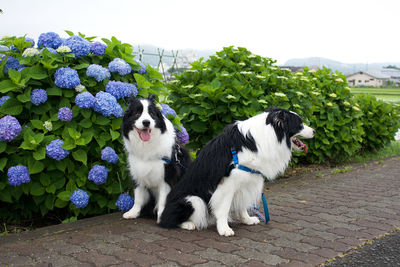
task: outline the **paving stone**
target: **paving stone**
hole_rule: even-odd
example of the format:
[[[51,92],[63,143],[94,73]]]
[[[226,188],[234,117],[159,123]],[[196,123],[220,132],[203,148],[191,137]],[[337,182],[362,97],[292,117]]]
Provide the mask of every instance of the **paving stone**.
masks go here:
[[[55,252],[48,252],[34,257],[36,262],[41,263],[45,263],[50,264],[53,266],[76,266],[80,265],[80,261],[79,263],[74,257],[69,256],[61,255]]]
[[[282,231],[278,229],[271,229],[273,230],[269,231],[269,234],[278,238],[283,238],[289,240],[298,241],[304,238],[304,235],[298,233],[292,232],[288,232]]]
[[[264,251],[264,252],[268,253],[272,251],[280,249],[271,244],[271,241],[258,242],[247,238],[242,238],[242,239],[231,241],[231,242],[235,244],[239,247],[244,248],[249,248],[256,249],[260,251]]]
[[[124,241],[119,244],[120,246],[128,249],[142,252],[148,254],[150,254],[157,251],[161,251],[165,250],[165,247],[164,247],[159,244],[166,243],[164,240],[160,241],[156,241],[160,243],[151,242],[147,242],[143,240],[139,239],[132,239],[130,240]],[[170,242],[171,241],[166,242],[169,244]]]
[[[66,242],[63,240],[55,240],[55,241],[48,243],[43,244],[43,248],[44,246],[48,251],[53,252],[60,254],[65,255],[75,254],[81,252],[86,251],[87,249],[81,246],[70,244],[66,245]],[[36,253],[36,255],[42,254],[40,253]],[[37,245],[36,243],[35,246]]]
[[[197,255],[192,254],[184,253],[173,248],[170,248],[164,251],[154,253],[154,254],[163,259],[176,262],[184,266],[191,266],[195,264],[197,264],[204,263],[208,261],[208,258],[207,260]],[[204,252],[202,251],[198,252],[194,253],[197,254]]]
[[[133,231],[135,232],[128,232],[123,234],[124,236],[129,238],[130,239],[141,239],[147,242],[151,242],[160,240],[164,240],[167,239],[167,238],[161,235],[153,233],[150,233],[138,231]]]
[[[232,266],[238,265],[238,264],[246,262],[247,260],[237,255],[235,255],[228,253],[223,253],[217,250],[212,248],[208,248],[208,249],[202,251],[198,251],[194,253],[198,255],[203,259],[215,261],[219,262],[225,265]]]
[[[234,244],[228,242],[224,242],[218,241],[211,239],[203,239],[205,240],[196,241],[194,242],[198,245],[204,248],[213,248],[218,250],[222,252],[226,252],[230,253],[237,250],[240,250],[241,248]]]
[[[337,234],[339,233],[334,233],[318,231],[311,228],[306,228],[301,230],[297,231],[304,236],[314,236],[319,237],[323,239],[330,240],[332,241],[345,236],[341,235]],[[329,231],[328,229],[327,231]]]
[[[164,262],[165,261],[159,258],[155,255],[149,255],[138,251],[133,249],[129,249],[127,250],[122,250],[118,251],[114,254],[115,258],[116,256],[120,261],[128,263],[128,266],[134,266],[151,266],[156,264],[160,264]]]
[[[305,263],[317,265],[322,263],[326,260],[324,258],[314,254],[308,253],[302,253],[290,248],[284,248],[282,249],[273,253],[281,257],[290,257],[291,260],[297,260]]]
[[[313,246],[306,243],[301,242],[292,240],[290,240],[283,238],[279,238],[270,242],[276,247],[292,248],[302,252],[307,252],[311,250],[317,248]]]
[[[239,255],[243,258],[247,259],[248,260],[255,260],[263,262],[267,264],[274,265],[276,265],[280,263],[286,262],[286,259],[284,259],[276,255],[271,254],[264,251],[261,251],[254,248],[247,248],[242,250],[233,252],[233,254]]]
[[[82,252],[75,255],[75,259],[83,263],[88,263],[92,264],[96,266],[106,266],[114,264],[118,264],[122,262],[122,261],[118,259],[114,256],[107,255],[103,255],[95,251],[91,250],[87,252]],[[116,254],[118,253],[117,251]]]

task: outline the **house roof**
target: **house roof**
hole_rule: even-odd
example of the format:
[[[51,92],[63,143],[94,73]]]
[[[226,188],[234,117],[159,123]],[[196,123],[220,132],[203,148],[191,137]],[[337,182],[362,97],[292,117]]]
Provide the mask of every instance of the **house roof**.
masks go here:
[[[374,78],[379,79],[389,79],[391,76],[384,73],[380,70],[370,70],[363,72],[364,71],[360,71],[346,76],[348,77],[352,76],[356,74],[365,74]]]

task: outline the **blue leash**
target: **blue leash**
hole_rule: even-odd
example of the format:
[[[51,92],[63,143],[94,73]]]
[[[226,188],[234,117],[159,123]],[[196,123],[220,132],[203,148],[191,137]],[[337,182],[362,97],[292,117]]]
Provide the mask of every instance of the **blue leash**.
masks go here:
[[[258,205],[256,205],[252,208],[249,209],[254,213],[254,214],[260,218],[260,220],[266,223],[271,220],[270,219],[269,212],[267,202],[264,193],[262,193],[262,199],[265,217],[259,209]],[[235,168],[237,168],[243,171],[248,172],[254,174],[260,174],[262,173],[258,171],[239,164],[238,156],[237,155],[237,151],[234,149],[232,149],[232,155]]]

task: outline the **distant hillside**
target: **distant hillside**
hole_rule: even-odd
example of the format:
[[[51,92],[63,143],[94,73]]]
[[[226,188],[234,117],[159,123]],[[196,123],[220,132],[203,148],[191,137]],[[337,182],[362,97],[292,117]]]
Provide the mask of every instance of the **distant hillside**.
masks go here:
[[[292,59],[288,60],[284,65],[286,66],[305,67],[303,66],[312,67],[318,67],[320,68],[324,66],[333,70],[336,70],[346,75],[360,71],[365,71],[375,69],[381,69],[384,67],[389,65],[400,66],[400,62],[395,62],[373,63],[359,63],[349,64],[324,58],[316,57],[310,57],[312,58]]]

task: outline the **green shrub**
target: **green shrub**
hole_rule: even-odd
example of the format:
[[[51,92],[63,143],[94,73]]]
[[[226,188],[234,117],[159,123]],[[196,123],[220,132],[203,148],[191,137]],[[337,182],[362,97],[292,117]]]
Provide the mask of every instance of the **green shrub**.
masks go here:
[[[99,103],[97,112],[92,108],[81,108],[76,105],[75,99],[81,89],[95,95],[104,90],[110,80],[125,82],[138,87],[140,97],[147,97],[149,93],[159,94],[165,91],[161,74],[149,66],[144,70],[134,59],[131,45],[119,41],[114,37],[110,40],[102,39],[107,46],[103,55],[97,51],[88,52],[87,45],[94,37],[86,38],[87,42],[78,36],[70,40],[75,47],[75,53],[85,53],[78,58],[65,47],[58,53],[51,48],[27,50],[31,44],[24,37],[3,39],[0,43],[12,48],[4,53],[0,66],[0,98],[5,97],[9,98],[0,106],[0,119],[10,115],[16,118],[23,129],[12,141],[0,141],[0,220],[15,220],[44,216],[49,213],[62,219],[74,216],[90,215],[106,213],[116,209],[115,202],[120,193],[125,192],[132,186],[126,166],[126,159],[120,134],[122,111],[126,109],[127,98],[123,97],[113,104],[116,109],[108,115],[111,109],[102,110],[104,103]],[[93,64],[97,64],[107,68],[114,58],[124,59],[132,70],[129,74],[123,75],[113,72],[101,82],[87,75],[87,68]],[[56,71],[66,66],[78,72],[81,87],[65,89],[56,86],[54,78]],[[15,186],[10,185],[7,173],[10,168],[19,165],[28,166],[30,182]],[[60,160],[51,159],[45,148],[55,139],[63,140],[62,148],[71,152],[65,158]],[[108,170],[108,177],[104,184],[98,185],[88,179],[88,173],[96,165],[104,165]],[[77,188],[86,191],[90,197],[88,206],[79,209],[70,202],[70,196]],[[101,160],[101,151],[106,147],[112,147],[120,159],[114,164]],[[31,96],[34,89],[44,89],[47,94],[47,102],[33,104],[34,100]],[[71,121],[63,121],[58,118],[58,112],[61,107],[69,107],[74,115]],[[79,44],[73,44],[75,38]]]
[[[362,143],[363,149],[369,151],[375,151],[383,147],[392,141],[400,126],[400,118],[399,120],[400,110],[395,104],[385,102],[381,100],[377,100],[375,96],[368,94],[357,95],[355,99],[363,113],[361,119],[363,124],[364,132]]]
[[[187,127],[191,140],[190,146],[194,149],[199,149],[220,132],[227,124],[250,117],[269,107],[274,106],[292,110],[300,114],[311,127],[315,128],[317,132],[314,139],[305,141],[309,146],[309,153],[305,156],[301,153],[301,159],[311,162],[321,162],[327,160],[337,161],[353,154],[360,149],[363,132],[361,120],[357,119],[363,114],[353,101],[344,76],[338,73],[333,73],[326,68],[316,71],[306,69],[293,73],[286,69],[282,69],[273,65],[273,60],[255,55],[244,48],[227,47],[205,62],[201,60],[193,63],[191,69],[178,76],[176,80],[168,86],[171,92],[170,99],[178,113],[183,115],[182,120]]]

